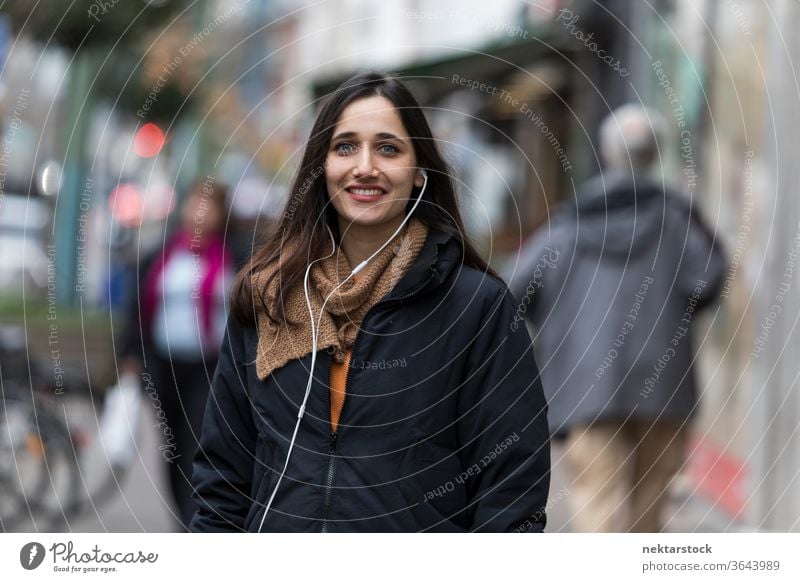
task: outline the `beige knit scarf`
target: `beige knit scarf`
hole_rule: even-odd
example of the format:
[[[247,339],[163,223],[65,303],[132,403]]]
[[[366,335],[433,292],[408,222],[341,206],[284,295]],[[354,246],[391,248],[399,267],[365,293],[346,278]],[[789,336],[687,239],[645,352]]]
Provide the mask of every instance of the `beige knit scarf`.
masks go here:
[[[346,351],[352,348],[364,317],[369,310],[389,293],[415,262],[425,242],[428,231],[427,226],[416,219],[411,219],[403,231],[359,272],[356,279],[352,278],[335,292],[336,286],[348,276],[352,269],[344,253],[339,249],[330,257],[314,264],[309,275],[309,296],[316,323],[319,317],[317,350],[333,348],[334,359],[340,363],[344,361]],[[257,315],[259,339],[256,361],[257,376],[262,380],[290,361],[304,357],[312,351],[312,339],[309,313],[301,284],[300,285],[283,298],[287,319],[300,324],[283,323],[275,324],[262,309]],[[262,289],[277,267],[273,266],[253,275],[253,289]],[[272,306],[277,299],[279,277],[275,277],[265,292],[265,300]],[[325,307],[325,312],[319,315],[323,302],[333,292]],[[289,252],[295,248],[290,242],[284,248]]]

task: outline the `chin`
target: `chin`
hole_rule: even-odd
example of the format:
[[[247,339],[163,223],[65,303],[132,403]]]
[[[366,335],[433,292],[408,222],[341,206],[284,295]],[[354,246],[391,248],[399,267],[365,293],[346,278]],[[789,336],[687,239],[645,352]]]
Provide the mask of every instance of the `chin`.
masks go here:
[[[363,217],[349,218],[345,219],[348,224],[366,227],[373,226],[380,226],[389,222],[391,222],[391,218],[383,217],[369,217],[361,216]]]
[[[348,217],[345,221],[349,224],[356,225],[362,227],[381,227],[387,225],[399,226],[404,217],[404,213],[399,215],[387,216],[383,215],[379,216],[373,216],[365,215],[353,217]]]

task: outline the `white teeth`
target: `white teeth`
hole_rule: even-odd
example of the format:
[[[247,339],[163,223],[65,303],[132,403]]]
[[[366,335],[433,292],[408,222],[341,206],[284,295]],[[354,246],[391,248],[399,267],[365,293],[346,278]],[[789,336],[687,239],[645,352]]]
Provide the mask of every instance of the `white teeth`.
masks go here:
[[[350,189],[350,192],[357,195],[370,196],[377,196],[383,194],[383,191],[378,189],[358,189],[352,188],[354,189]]]

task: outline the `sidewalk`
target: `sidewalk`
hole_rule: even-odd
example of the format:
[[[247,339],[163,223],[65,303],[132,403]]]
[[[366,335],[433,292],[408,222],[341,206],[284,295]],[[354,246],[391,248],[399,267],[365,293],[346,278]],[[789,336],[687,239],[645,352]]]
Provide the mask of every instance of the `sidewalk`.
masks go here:
[[[173,529],[167,477],[167,467],[158,450],[160,434],[155,427],[157,421],[154,413],[147,401],[143,401],[140,414],[138,447],[131,465],[119,479],[121,490],[105,503],[92,507],[66,524],[62,529],[71,532],[165,532],[178,531]],[[66,414],[72,428],[79,427],[86,433],[89,444],[82,462],[81,480],[86,488],[95,489],[109,472],[108,464],[103,450],[96,438],[100,412],[94,410],[90,400],[82,397],[65,396]],[[15,532],[34,532],[42,528],[49,530],[46,526],[29,521],[14,527]]]
[[[695,488],[690,482],[688,475],[680,475],[673,483],[667,510],[666,531],[670,533],[716,533],[750,531],[734,521],[718,507],[698,494],[692,494]],[[564,450],[562,445],[554,443],[552,447],[552,478],[550,490],[551,507],[548,513],[548,523],[546,531],[552,533],[571,533],[569,499],[562,493],[569,490],[569,482],[564,468],[563,455]]]

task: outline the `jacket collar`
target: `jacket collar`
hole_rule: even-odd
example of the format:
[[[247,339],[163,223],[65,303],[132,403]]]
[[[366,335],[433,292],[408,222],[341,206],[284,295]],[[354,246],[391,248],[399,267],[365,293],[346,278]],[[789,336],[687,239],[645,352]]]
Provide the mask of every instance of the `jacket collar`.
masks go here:
[[[404,301],[414,296],[426,294],[443,284],[458,264],[461,253],[459,245],[452,235],[429,226],[429,231],[424,245],[415,263],[383,301]]]

